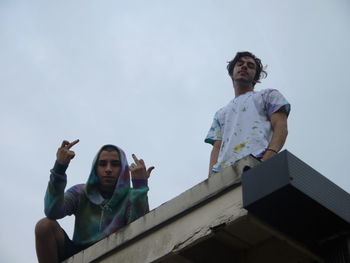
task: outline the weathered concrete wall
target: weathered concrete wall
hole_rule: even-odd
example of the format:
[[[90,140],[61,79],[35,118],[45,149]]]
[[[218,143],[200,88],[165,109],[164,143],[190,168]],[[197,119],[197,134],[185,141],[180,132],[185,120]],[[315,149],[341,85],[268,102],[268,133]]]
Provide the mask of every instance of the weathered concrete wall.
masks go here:
[[[236,219],[246,215],[247,211],[242,209],[241,186],[234,190],[230,191],[204,206],[200,207],[157,230],[150,233],[150,234],[119,251],[107,257],[100,261],[105,263],[114,262],[123,262],[138,263],[153,262],[167,255],[172,252],[175,253],[188,246],[195,244],[198,240],[211,234],[212,228],[218,225],[236,220]]]
[[[247,157],[232,167],[227,168],[224,172],[211,177],[157,208],[122,229],[116,233],[111,235],[71,258],[67,262],[72,263],[101,262],[105,263],[114,262],[142,263],[151,262],[160,262],[164,263],[181,262],[187,263],[192,262],[240,262],[244,263],[263,262],[276,263],[280,262],[295,263],[322,262],[319,258],[300,245],[260,222],[253,217],[243,208],[242,199],[242,187],[240,183],[240,175],[246,165],[253,166],[259,163],[253,158]]]

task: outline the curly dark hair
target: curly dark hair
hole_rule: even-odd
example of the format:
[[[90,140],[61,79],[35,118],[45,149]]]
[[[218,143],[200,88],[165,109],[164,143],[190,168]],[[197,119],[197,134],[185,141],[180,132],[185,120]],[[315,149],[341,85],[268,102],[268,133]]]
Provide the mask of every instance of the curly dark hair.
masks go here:
[[[232,75],[235,64],[241,59],[239,58],[245,57],[247,56],[253,58],[256,64],[256,72],[253,85],[261,81],[259,80],[267,77],[267,73],[264,69],[264,67],[260,59],[250,52],[246,51],[242,51],[244,52],[237,52],[234,58],[230,61],[228,63],[227,67],[228,73],[230,76]]]

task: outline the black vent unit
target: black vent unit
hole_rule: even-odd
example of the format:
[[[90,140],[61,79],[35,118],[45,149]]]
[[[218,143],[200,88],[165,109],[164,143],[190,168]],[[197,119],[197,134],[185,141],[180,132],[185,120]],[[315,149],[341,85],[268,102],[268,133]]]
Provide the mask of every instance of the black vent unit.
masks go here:
[[[316,253],[326,258],[328,253],[326,248],[331,247],[333,243],[342,242],[346,244],[342,250],[338,252],[348,257],[350,252],[349,249],[350,217],[350,195],[339,187],[289,152],[285,150],[274,157],[243,173],[242,177],[243,193],[243,206],[252,214],[261,220],[303,244]]]

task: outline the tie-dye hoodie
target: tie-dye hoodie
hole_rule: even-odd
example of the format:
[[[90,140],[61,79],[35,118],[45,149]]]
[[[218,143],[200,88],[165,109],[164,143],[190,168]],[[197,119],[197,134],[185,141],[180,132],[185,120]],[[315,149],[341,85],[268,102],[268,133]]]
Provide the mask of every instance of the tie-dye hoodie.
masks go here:
[[[75,225],[74,229],[73,242],[80,245],[90,245],[100,240],[131,222],[142,216],[149,211],[147,192],[148,192],[147,179],[141,179],[133,180],[133,188],[130,187],[130,175],[125,153],[118,147],[110,145],[118,149],[120,157],[121,165],[120,173],[112,197],[108,199],[103,198],[98,189],[99,180],[95,170],[95,164],[101,150],[96,154],[88,180],[86,184],[79,184],[72,187],[65,192],[64,191],[67,181],[67,177],[65,173],[67,167],[56,162],[54,167],[51,171],[50,179],[45,196],[45,213],[48,218],[53,219],[59,219],[69,215],[75,214]]]

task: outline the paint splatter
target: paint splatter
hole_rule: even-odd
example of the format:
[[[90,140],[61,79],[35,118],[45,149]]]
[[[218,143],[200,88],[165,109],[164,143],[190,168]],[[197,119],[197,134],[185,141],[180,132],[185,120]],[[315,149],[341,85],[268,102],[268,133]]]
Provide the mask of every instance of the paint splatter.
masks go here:
[[[243,142],[234,147],[234,151],[239,151],[243,149],[246,145],[248,142],[246,141],[244,142]]]

